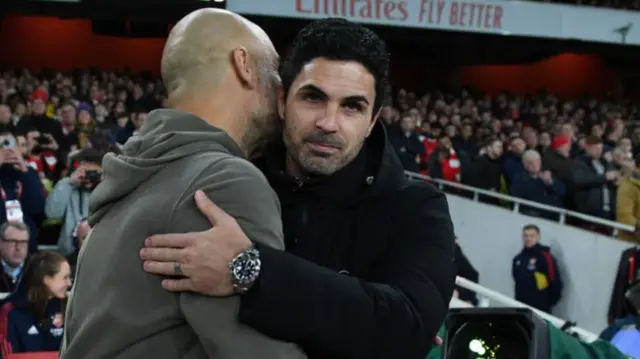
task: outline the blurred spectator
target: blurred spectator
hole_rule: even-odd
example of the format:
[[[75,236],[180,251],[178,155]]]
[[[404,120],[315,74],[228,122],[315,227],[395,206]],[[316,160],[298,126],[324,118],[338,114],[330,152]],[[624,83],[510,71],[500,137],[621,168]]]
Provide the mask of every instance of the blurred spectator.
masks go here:
[[[0,103],[0,132],[10,132],[15,133],[15,126],[13,122],[13,116],[10,107],[7,105]]]
[[[558,136],[553,141],[551,147],[552,150],[544,153],[543,160],[543,168],[548,170],[563,183],[567,185],[571,183],[571,159],[570,154],[572,145],[569,138],[562,136]]]
[[[93,110],[91,106],[87,103],[82,102],[78,107],[78,110],[76,126],[75,130],[76,134],[77,141],[75,144],[77,148],[82,149],[86,147],[89,138],[92,135],[96,125],[93,118]]]
[[[26,140],[27,150],[25,158],[28,165],[36,171],[40,178],[46,178],[54,182],[60,178],[61,174],[64,169],[64,165],[59,158],[58,153],[59,147],[54,137],[50,134],[42,134],[36,130],[29,130],[26,134]]]
[[[463,166],[464,154],[456,152],[452,145],[451,139],[448,136],[444,135],[438,139],[438,146],[429,159],[428,166],[428,172],[431,177],[453,182],[460,182],[461,178],[461,167]]]
[[[560,181],[548,170],[542,170],[540,154],[534,150],[526,150],[522,157],[523,165],[525,169],[517,176],[513,180],[510,187],[510,195],[550,206],[563,207],[562,198],[565,193],[565,185]],[[522,205],[520,211],[521,213],[533,216],[555,219],[557,215],[553,213],[528,206]]]
[[[61,106],[59,110],[61,125],[62,127],[63,137],[60,143],[60,150],[63,154],[67,154],[72,151],[77,144],[78,140],[77,137],[77,133],[75,130],[76,126],[77,110],[73,103],[70,101],[65,101]]]
[[[483,149],[480,154],[469,166],[469,168],[462,173],[462,180],[464,184],[487,190],[498,192],[501,186],[501,179],[503,171],[503,144],[498,138],[492,138]],[[488,198],[480,198],[484,201],[492,201]]]
[[[130,119],[126,126],[119,131],[116,136],[117,143],[123,144],[131,137],[137,134],[140,129],[145,122],[149,114],[142,108],[138,106],[130,115]]]
[[[91,228],[87,219],[83,218],[76,226],[73,231],[72,235],[72,239],[74,250],[71,254],[67,256],[67,260],[71,266],[71,270],[72,276],[75,275],[75,270],[78,257],[81,248],[85,238],[87,237],[91,230]]]
[[[45,211],[47,218],[51,219],[64,220],[58,242],[58,250],[65,255],[70,255],[74,252],[73,237],[73,232],[77,224],[83,219],[88,217],[89,201],[89,197],[94,188],[99,184],[102,179],[102,169],[101,164],[104,153],[92,148],[87,148],[79,153],[74,159],[77,164],[77,166],[69,176],[61,179],[55,186],[46,201]]]
[[[508,184],[509,184],[513,181],[515,177],[522,173],[524,169],[522,161],[522,156],[526,149],[526,143],[520,136],[514,137],[509,140],[508,150],[505,154],[504,165],[504,174]]]
[[[640,243],[640,168],[636,168],[632,173],[623,177],[618,188],[617,195],[617,206],[616,217],[617,222],[635,227],[636,228],[635,232],[620,231],[619,238],[630,242]]]
[[[12,133],[0,133],[0,193],[2,200],[0,207],[0,223],[8,222],[23,222],[29,227],[30,237],[29,249],[31,253],[37,249],[37,225],[44,212],[45,194],[37,172],[28,166],[20,150],[17,146],[17,141]]]
[[[539,139],[537,131],[534,128],[530,127],[525,127],[522,131],[523,139],[525,142],[527,150],[528,149],[538,150],[539,144]]]
[[[23,273],[24,264],[28,254],[29,234],[29,230],[27,226],[19,222],[4,222],[0,227],[0,255],[2,267],[2,272],[0,275],[0,292],[7,293],[13,292]]]
[[[621,176],[625,176],[630,174],[634,170],[635,164],[633,157],[628,157],[629,153],[625,153],[625,151],[620,147],[616,147],[610,152],[611,158],[609,162],[613,165],[615,169],[619,171]]]
[[[0,337],[3,357],[7,357],[10,353],[18,353],[58,351],[61,345],[64,328],[64,316],[67,293],[71,285],[70,266],[63,256],[56,252],[40,252],[33,255],[26,265],[23,277],[15,293],[8,297],[0,312],[0,325],[2,333],[7,336]]]
[[[540,229],[536,225],[530,224],[523,227],[522,233],[523,245],[523,249],[513,259],[512,274],[515,284],[515,299],[521,302],[548,313],[551,313],[552,307],[556,305],[561,298],[563,285],[557,264],[548,247],[540,244]]]
[[[419,172],[421,167],[421,159],[425,152],[425,149],[416,132],[416,121],[408,112],[400,118],[398,125],[392,124],[387,126],[388,132],[389,142],[396,152],[405,170],[415,172]]]
[[[552,147],[553,143],[552,142],[552,137],[550,133],[545,131],[546,132],[541,132],[539,138],[539,145],[537,150],[538,150],[543,158]]]
[[[473,125],[469,123],[465,123],[461,128],[460,134],[453,138],[453,145],[454,149],[459,152],[463,152],[470,157],[474,157],[478,152],[478,147],[475,138],[473,137],[474,133]]]
[[[25,134],[32,130],[36,130],[43,134],[48,134],[53,136],[58,144],[63,140],[62,128],[59,122],[47,117],[46,112],[46,103],[48,100],[48,93],[42,88],[38,88],[31,96],[31,114],[21,118],[17,125],[17,131],[21,134]]]
[[[115,136],[118,129],[114,121],[109,114],[109,110],[107,108],[104,104],[97,104],[95,107],[95,115],[96,129],[101,133],[105,134],[107,138],[109,138],[110,142],[115,142]]]
[[[617,184],[620,179],[620,172],[615,170],[613,165],[602,159],[603,149],[603,144],[601,139],[595,136],[588,136],[585,142],[585,154],[574,159],[572,163],[571,172],[572,183],[575,187],[574,192],[574,197],[575,209],[580,212],[606,219],[615,219],[614,213],[616,208],[616,188]]]

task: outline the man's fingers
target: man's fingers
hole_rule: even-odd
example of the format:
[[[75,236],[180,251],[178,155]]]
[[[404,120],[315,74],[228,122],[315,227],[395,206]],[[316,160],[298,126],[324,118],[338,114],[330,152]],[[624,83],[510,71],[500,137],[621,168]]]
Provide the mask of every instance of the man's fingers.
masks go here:
[[[175,268],[175,263],[171,262],[165,262],[145,261],[143,267],[146,272],[154,274],[163,275],[174,276],[176,275]]]
[[[227,213],[211,201],[206,195],[203,191],[199,190],[195,194],[195,201],[197,206],[200,210],[208,219],[213,226],[220,221],[230,216]]]
[[[167,279],[162,281],[162,287],[169,291],[175,292],[194,291],[193,283],[190,279],[186,279],[172,280]]]
[[[439,336],[436,336],[434,339],[434,344],[437,345],[442,345],[443,341],[442,340]]]
[[[190,246],[194,241],[197,233],[183,233],[181,234],[161,234],[155,235],[148,237],[145,241],[145,247],[161,247],[180,248],[184,248]]]
[[[140,258],[147,261],[164,262],[181,262],[181,250],[174,248],[143,248],[140,252]]]

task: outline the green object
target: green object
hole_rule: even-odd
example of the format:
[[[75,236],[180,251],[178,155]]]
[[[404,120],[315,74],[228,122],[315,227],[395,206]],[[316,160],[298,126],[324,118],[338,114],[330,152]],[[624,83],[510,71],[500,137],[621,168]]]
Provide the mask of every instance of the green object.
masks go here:
[[[441,349],[442,345],[437,345],[432,348],[429,353],[427,357],[427,359],[441,359]],[[438,334],[439,337],[444,339],[445,333],[446,333],[446,329],[444,325],[443,325],[440,330]]]
[[[597,340],[591,343],[586,343],[577,338],[567,334],[549,323],[548,325],[549,329],[550,349],[550,359],[634,359],[623,354],[611,344],[602,340]],[[434,346],[429,353],[426,359],[442,359],[441,346]],[[445,329],[443,325],[439,333],[440,338],[444,338],[445,334]]]
[[[565,333],[551,324],[548,324],[549,328],[550,344],[551,353],[549,357],[551,359],[628,359],[634,359],[625,355],[612,345],[605,341],[601,340],[597,340],[591,343],[586,343],[572,336]]]

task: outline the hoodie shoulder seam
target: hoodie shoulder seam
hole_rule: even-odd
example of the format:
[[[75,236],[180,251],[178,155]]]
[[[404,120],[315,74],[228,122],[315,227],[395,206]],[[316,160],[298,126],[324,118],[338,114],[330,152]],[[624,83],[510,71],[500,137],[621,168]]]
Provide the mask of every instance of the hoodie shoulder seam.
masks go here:
[[[186,195],[190,190],[194,184],[202,175],[206,171],[213,166],[218,165],[223,161],[231,160],[235,158],[241,159],[240,158],[228,153],[215,153],[218,155],[223,154],[214,161],[210,163],[205,163],[203,168],[193,177],[189,183],[183,190],[174,204],[170,212],[166,223],[165,232],[171,224],[173,220],[176,210]],[[211,152],[207,152],[197,155],[196,157],[200,156],[205,157],[212,154]]]

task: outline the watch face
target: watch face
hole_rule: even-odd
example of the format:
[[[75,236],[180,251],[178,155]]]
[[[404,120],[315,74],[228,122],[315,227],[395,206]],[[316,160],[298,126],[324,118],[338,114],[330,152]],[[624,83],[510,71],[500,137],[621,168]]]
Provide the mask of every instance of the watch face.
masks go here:
[[[253,283],[258,276],[261,264],[257,250],[253,249],[254,250],[247,250],[234,259],[231,266],[231,273],[235,285],[244,285]]]

